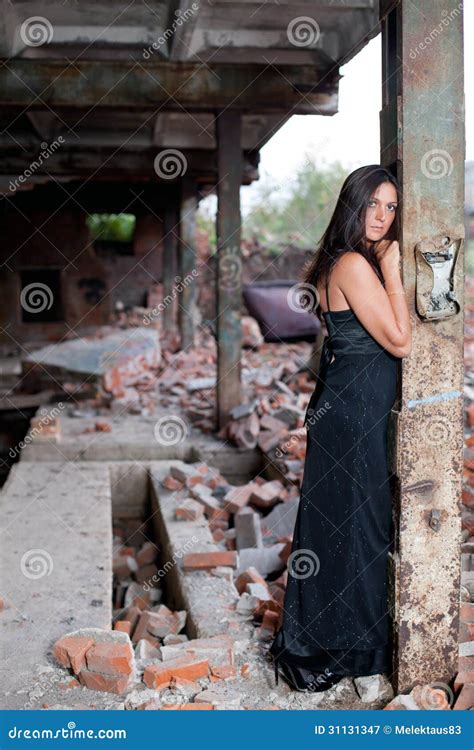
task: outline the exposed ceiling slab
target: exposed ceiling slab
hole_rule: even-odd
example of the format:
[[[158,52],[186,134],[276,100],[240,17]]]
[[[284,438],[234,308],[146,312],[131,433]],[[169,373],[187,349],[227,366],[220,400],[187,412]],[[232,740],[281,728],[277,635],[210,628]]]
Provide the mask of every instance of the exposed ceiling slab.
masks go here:
[[[176,148],[202,172],[195,154],[201,150],[209,155],[216,153],[215,118],[229,107],[240,111],[242,119],[241,147],[249,164],[245,179],[258,177],[255,154],[293,114],[333,115],[338,109],[339,66],[352,58],[379,30],[379,0],[324,0],[264,3],[247,0],[210,0],[205,5],[192,0],[155,2],[52,0],[46,4],[37,0],[0,0],[4,22],[0,35],[0,98],[1,114],[0,151],[4,156],[4,175],[37,157],[45,146],[60,139],[61,147],[46,164],[38,166],[34,179],[42,179],[44,175],[64,177],[76,165],[70,176],[101,170],[105,153],[109,163],[117,164],[116,152],[137,169],[136,177],[141,180],[150,173],[144,166],[163,148]],[[213,158],[207,175],[212,177]],[[136,149],[146,150],[145,159]]]

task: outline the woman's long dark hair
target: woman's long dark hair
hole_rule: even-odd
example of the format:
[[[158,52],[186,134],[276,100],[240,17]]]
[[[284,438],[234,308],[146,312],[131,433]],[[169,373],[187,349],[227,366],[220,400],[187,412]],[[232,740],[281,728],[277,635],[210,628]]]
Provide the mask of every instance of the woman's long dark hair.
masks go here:
[[[399,240],[400,188],[396,179],[389,170],[380,165],[369,165],[358,168],[347,176],[343,184],[332,216],[327,228],[319,242],[315,255],[303,269],[302,283],[311,286],[315,289],[319,280],[328,281],[331,271],[340,256],[348,252],[358,252],[369,262],[382,283],[384,283],[382,272],[374,251],[381,240]],[[368,241],[368,247],[365,246],[365,216],[370,198],[379,185],[384,182],[391,182],[396,189],[398,206],[395,212],[395,218],[385,236],[375,241]]]

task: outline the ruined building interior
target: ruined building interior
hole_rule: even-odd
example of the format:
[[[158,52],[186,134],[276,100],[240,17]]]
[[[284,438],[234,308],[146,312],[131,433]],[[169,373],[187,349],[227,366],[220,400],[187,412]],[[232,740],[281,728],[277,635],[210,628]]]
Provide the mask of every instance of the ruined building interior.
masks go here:
[[[471,473],[463,490],[464,381],[463,324],[464,155],[462,18],[453,12],[446,32],[418,55],[420,40],[438,24],[443,6],[436,0],[424,3],[424,14],[409,0],[322,0],[260,4],[241,0],[200,3],[0,1],[1,199],[0,296],[1,571],[0,594],[2,708],[175,708],[198,704],[205,708],[471,708],[473,703],[474,527]],[[315,379],[305,366],[320,330],[311,319],[299,340],[270,341],[244,304],[241,191],[259,179],[260,150],[294,114],[318,120],[338,113],[339,71],[377,35],[382,34],[383,106],[380,113],[381,163],[393,170],[403,187],[403,277],[417,330],[413,356],[404,364],[390,434],[397,541],[391,564],[394,674],[343,681],[326,694],[302,695],[274,682],[265,647],[279,624],[304,456],[301,422]],[[422,302],[433,288],[414,251],[427,252],[422,240],[442,254],[453,248],[455,263],[443,263],[441,283],[451,283],[460,305],[432,317]],[[452,157],[450,181],[420,181],[420,158],[441,144]],[[203,198],[216,195],[216,253],[209,253],[197,231],[196,213]]]

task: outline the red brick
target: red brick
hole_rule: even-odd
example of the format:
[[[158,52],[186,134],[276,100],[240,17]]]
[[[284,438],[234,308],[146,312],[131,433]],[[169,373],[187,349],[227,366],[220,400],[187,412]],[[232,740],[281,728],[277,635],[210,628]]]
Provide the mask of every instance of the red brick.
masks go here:
[[[262,575],[258,571],[256,568],[251,566],[244,571],[236,578],[235,585],[240,595],[246,590],[247,583],[260,583],[267,586],[267,583]]]
[[[118,555],[129,556],[134,557],[135,555],[135,550],[133,547],[127,546],[122,546],[118,551]]]
[[[206,552],[188,553],[183,558],[183,570],[205,570],[220,566],[237,567],[237,553],[234,551],[216,551],[214,552]]]
[[[253,505],[263,509],[271,507],[276,504],[284,488],[280,480],[273,480],[255,488],[250,497],[249,502]]]
[[[99,642],[92,646],[86,653],[86,662],[88,670],[101,673],[108,675],[119,675],[123,674],[128,675],[133,671],[133,651],[130,643]]]
[[[182,614],[169,610],[165,605],[161,605],[157,611],[147,611],[143,612],[133,634],[133,641],[136,642],[142,638],[145,638],[156,644],[159,637],[164,637],[170,633],[177,634],[184,626],[184,618]]]
[[[214,518],[209,520],[208,524],[211,531],[214,531],[218,529],[225,530],[229,529],[229,522],[225,519],[220,516],[219,518]],[[222,510],[221,513],[222,516]]]
[[[66,636],[55,642],[53,649],[53,655],[62,666],[73,669],[74,673],[78,673],[84,665],[86,652],[93,646],[94,642],[91,638],[79,636]]]
[[[474,656],[460,656],[458,659],[458,672],[469,671],[474,671]]]
[[[278,613],[266,610],[263,616],[261,627],[259,629],[259,634],[262,635],[269,633],[271,636],[277,631],[279,624],[280,617]]]
[[[190,659],[207,659],[210,667],[226,665],[234,666],[234,640],[227,634],[219,634],[211,637],[193,639],[179,644],[162,646],[161,652],[163,663],[168,663],[177,659],[185,656]]]
[[[465,515],[461,515],[461,525],[462,529],[464,529],[468,530],[469,536],[474,535],[474,519],[470,518]]]
[[[112,563],[113,571],[114,575],[120,578],[129,578],[133,572],[134,573],[138,570],[138,566],[136,561],[134,557],[127,555],[122,555],[118,554],[113,557]]]
[[[471,623],[474,622],[474,603],[468,602],[462,602],[460,608],[460,620],[467,623]]]
[[[149,611],[142,612],[137,624],[133,633],[132,640],[133,642],[137,642],[144,637],[149,634],[147,629],[147,625],[149,621],[150,617],[152,613]]]
[[[139,607],[135,606],[130,606],[121,616],[121,621],[125,621],[130,623],[130,631],[129,635],[133,635],[134,630],[141,616],[142,611]]]
[[[474,684],[467,683],[464,684],[460,693],[453,707],[453,710],[468,710],[474,708]]]
[[[59,684],[59,688],[62,689],[71,689],[79,686],[80,684],[77,679],[73,678],[65,684]]]
[[[159,551],[156,545],[151,542],[145,542],[141,548],[136,555],[136,559],[139,566],[141,566],[153,563],[156,559]]]
[[[218,681],[231,679],[237,677],[236,667],[229,665],[220,665],[216,666],[211,666],[211,670],[212,676],[218,678]]]
[[[251,482],[245,485],[232,487],[232,489],[226,494],[224,499],[225,503],[225,509],[231,513],[235,513],[248,504],[251,495],[253,491],[258,489],[258,485],[254,482]]]
[[[142,611],[146,609],[151,606],[151,600],[149,591],[144,591],[143,589],[143,593],[137,594],[133,599],[129,607],[135,607]]]
[[[119,694],[124,692],[127,688],[129,684],[130,676],[122,674],[118,675],[102,674],[82,669],[79,675],[79,679],[80,683],[89,689]]]
[[[123,621],[116,621],[114,624],[114,629],[122,632],[126,632],[130,637],[131,631],[131,622],[126,620],[121,620]]]
[[[161,664],[154,664],[146,667],[143,676],[143,680],[148,687],[153,688],[159,688],[168,685],[174,677],[180,677],[190,681],[209,675],[209,664],[207,659],[202,659],[198,658],[194,659],[184,657],[177,659],[168,661]]]
[[[181,704],[162,704],[161,707],[162,710],[214,710],[214,705],[207,703],[183,703]]]
[[[165,605],[160,605],[156,611],[150,613],[150,616],[147,621],[146,627],[151,635],[162,638],[169,634],[178,634],[180,630],[184,627],[186,619],[186,613],[184,610],[180,611],[172,611]]]
[[[195,521],[203,518],[204,512],[204,506],[191,498],[186,498],[175,508],[175,516],[177,520],[191,521]]]
[[[466,507],[474,508],[474,488],[469,486],[465,486],[462,491],[462,502]],[[471,484],[474,484],[472,481]]]
[[[474,684],[474,671],[460,671],[456,676],[454,682],[454,690],[457,691],[465,684]]]
[[[183,487],[183,483],[182,483],[170,476],[166,476],[162,481],[161,484],[167,489],[171,491],[175,491],[180,489]]]

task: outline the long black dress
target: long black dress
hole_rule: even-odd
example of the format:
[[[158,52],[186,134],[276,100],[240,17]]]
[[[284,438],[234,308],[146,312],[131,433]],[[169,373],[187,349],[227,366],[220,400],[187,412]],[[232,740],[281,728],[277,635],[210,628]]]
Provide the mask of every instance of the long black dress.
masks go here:
[[[282,625],[270,648],[272,656],[293,665],[320,672],[327,668],[338,675],[359,676],[391,672],[390,617],[388,603],[388,557],[393,537],[391,493],[387,455],[387,426],[389,413],[396,397],[398,358],[386,351],[367,331],[351,309],[330,312],[327,284],[328,312],[324,313],[328,333],[324,341],[317,384],[306,411],[307,446],[300,499],[288,565],[288,579],[283,608]]]

